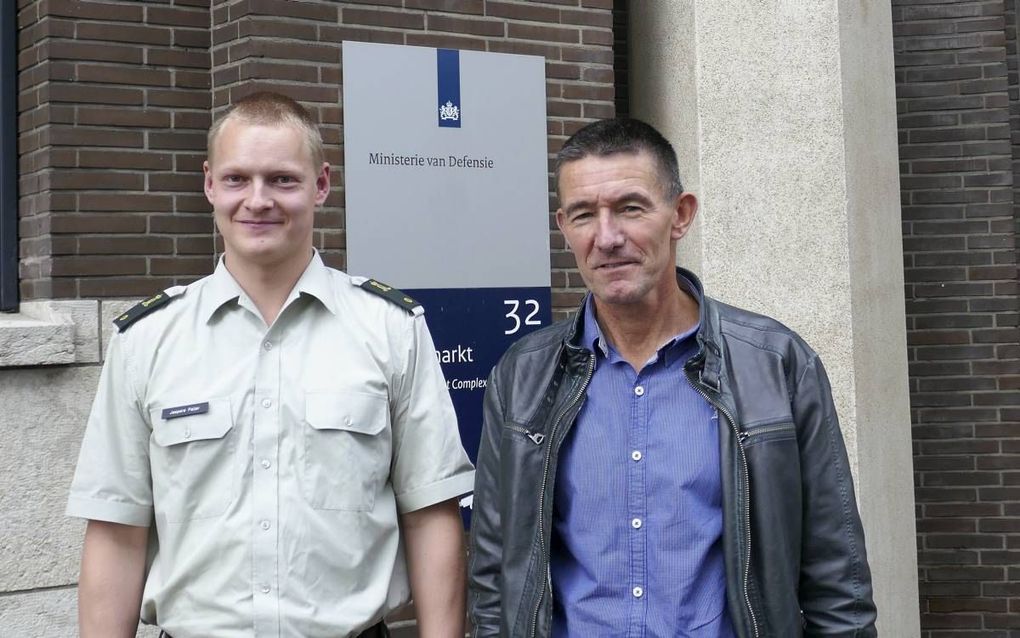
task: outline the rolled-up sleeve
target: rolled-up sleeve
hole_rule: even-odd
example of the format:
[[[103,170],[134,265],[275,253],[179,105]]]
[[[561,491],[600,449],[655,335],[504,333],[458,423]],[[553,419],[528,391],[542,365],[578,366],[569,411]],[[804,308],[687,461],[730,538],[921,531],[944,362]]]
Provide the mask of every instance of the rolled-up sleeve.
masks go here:
[[[126,342],[118,333],[110,341],[97,392],[86,427],[65,514],[71,516],[137,526],[149,526],[153,516],[151,480],[148,451],[151,429],[141,408],[137,387],[138,375],[132,370]]]
[[[437,358],[434,344],[423,317],[416,317],[410,323],[406,344],[406,360],[399,375],[395,395],[392,399],[392,423],[394,442],[391,478],[399,512],[406,513],[470,493],[473,489],[474,471],[461,442],[456,417],[444,377]]]

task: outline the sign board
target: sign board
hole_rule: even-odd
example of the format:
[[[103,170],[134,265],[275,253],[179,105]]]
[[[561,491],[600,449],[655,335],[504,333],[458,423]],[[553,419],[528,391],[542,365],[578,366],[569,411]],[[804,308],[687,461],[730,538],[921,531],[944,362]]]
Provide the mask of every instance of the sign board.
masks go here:
[[[423,304],[460,423],[462,440],[472,459],[476,459],[481,426],[481,405],[488,373],[506,348],[519,337],[551,322],[544,58],[540,57],[366,43],[343,42],[343,94],[347,254],[348,273],[371,277],[403,290]]]

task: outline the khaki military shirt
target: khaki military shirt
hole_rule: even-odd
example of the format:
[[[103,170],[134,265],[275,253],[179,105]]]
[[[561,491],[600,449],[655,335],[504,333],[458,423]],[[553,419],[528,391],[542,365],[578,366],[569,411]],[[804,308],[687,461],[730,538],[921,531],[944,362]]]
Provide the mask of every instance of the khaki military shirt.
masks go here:
[[[409,599],[409,586],[397,516],[470,492],[474,473],[460,442],[456,419],[424,318],[357,286],[362,281],[324,266],[317,253],[296,285],[277,320],[268,328],[252,303],[221,262],[214,274],[189,286],[168,291],[175,299],[113,336],[85,435],[67,509],[68,515],[153,528],[151,562],[145,584],[141,617],[178,638],[250,636],[347,636],[368,627]]]

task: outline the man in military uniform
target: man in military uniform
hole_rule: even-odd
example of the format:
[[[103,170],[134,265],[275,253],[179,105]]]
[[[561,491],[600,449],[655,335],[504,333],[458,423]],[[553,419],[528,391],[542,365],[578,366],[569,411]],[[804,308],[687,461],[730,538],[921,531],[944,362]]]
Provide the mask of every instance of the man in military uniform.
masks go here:
[[[282,95],[261,92],[240,101],[210,129],[204,188],[224,243],[224,256],[212,275],[185,287],[173,287],[119,317],[87,427],[67,512],[88,519],[79,584],[79,618],[82,637],[134,636],[139,617],[175,638],[250,636],[382,636],[382,618],[414,596],[421,636],[463,636],[464,576],[461,523],[456,498],[470,491],[474,473],[459,440],[455,416],[421,308],[397,290],[325,267],[312,245],[314,210],[328,198],[330,170],[317,128],[303,107]]]

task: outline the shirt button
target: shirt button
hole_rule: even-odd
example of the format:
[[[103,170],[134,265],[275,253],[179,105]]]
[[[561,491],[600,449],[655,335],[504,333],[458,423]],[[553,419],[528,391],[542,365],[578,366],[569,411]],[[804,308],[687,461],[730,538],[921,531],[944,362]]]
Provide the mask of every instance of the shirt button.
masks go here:
[[[185,439],[189,439],[191,437],[191,433],[190,429],[185,429],[183,436]]]
[[[635,450],[631,452],[631,457],[633,461],[640,461],[642,458],[642,454],[639,450]]]
[[[263,399],[261,403],[262,407],[266,408],[270,408],[272,406],[272,402],[270,399],[266,398],[267,399]]]
[[[635,586],[632,590],[632,595],[636,598],[640,598],[642,597],[644,593],[643,588],[639,586]]]
[[[260,462],[261,466],[265,469],[269,469],[271,467],[271,463],[269,459],[263,458]]]
[[[345,421],[344,421],[347,426],[349,426],[353,425],[353,419],[349,416],[345,418]]]
[[[272,350],[273,346],[272,342],[268,341],[267,341],[265,342],[264,342],[263,346],[266,351],[268,351]]]
[[[269,530],[271,525],[269,520],[262,520],[260,524],[260,527],[264,530]]]
[[[261,585],[260,590],[262,593],[267,594],[269,593],[271,589],[269,585],[268,584],[265,584]]]
[[[631,524],[634,529],[640,529],[642,526],[642,520],[639,518],[636,518],[632,519]]]
[[[645,391],[644,387],[642,386],[635,386],[634,391],[635,395],[639,396],[639,397],[644,395]]]

